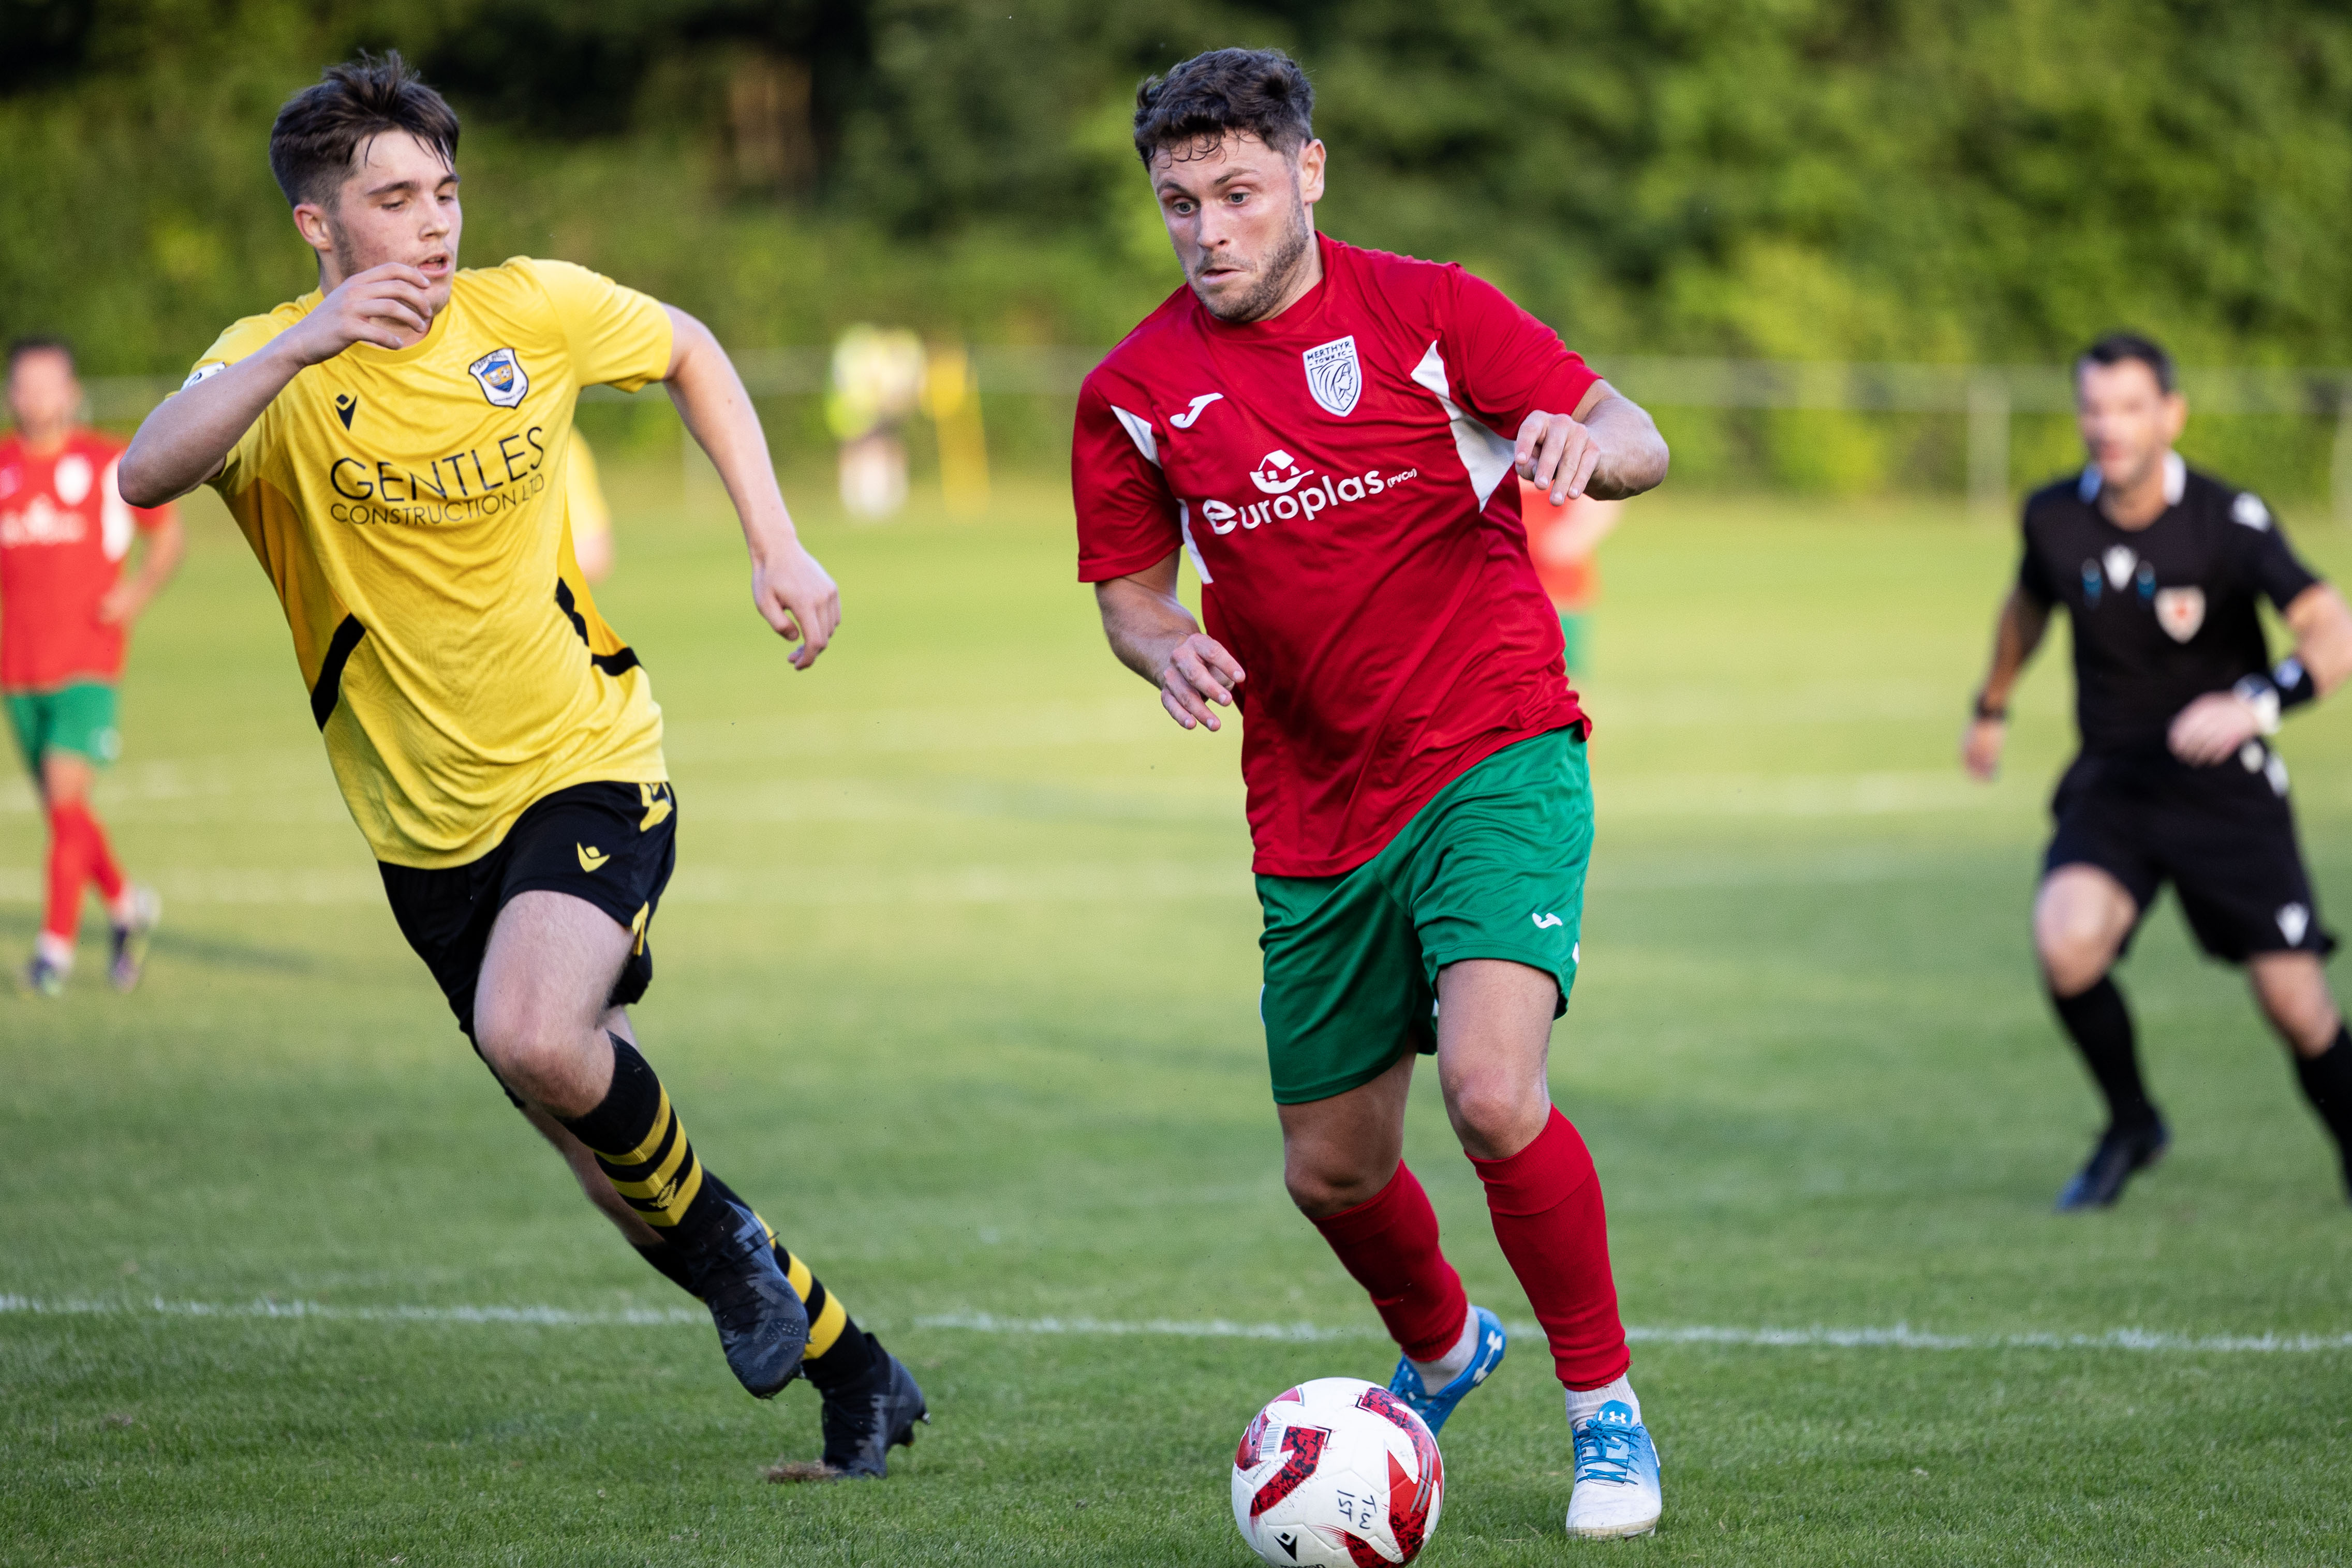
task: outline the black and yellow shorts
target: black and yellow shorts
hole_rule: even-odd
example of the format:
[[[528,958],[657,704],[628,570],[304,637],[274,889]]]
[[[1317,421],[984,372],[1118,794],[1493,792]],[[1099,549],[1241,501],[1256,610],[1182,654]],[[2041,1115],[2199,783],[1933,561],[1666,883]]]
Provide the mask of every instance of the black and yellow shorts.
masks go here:
[[[635,933],[635,942],[610,995],[611,1005],[627,1005],[642,998],[653,976],[648,929],[675,864],[675,800],[669,784],[601,783],[576,784],[541,798],[524,811],[495,850],[463,866],[428,870],[381,863],[379,868],[396,921],[445,994],[461,1028],[472,1038],[476,988],[492,927],[507,902],[524,891],[551,890],[585,900]]]
[[[1592,808],[1584,743],[1579,730],[1561,729],[1517,742],[1475,764],[1431,798],[1373,859],[1340,877],[1255,879],[1264,913],[1262,1013],[1276,1102],[1290,1105],[1328,1098],[1376,1079],[1408,1051],[1434,1052],[1436,984],[1442,968],[1465,959],[1507,959],[1552,974],[1563,1012],[1579,965],[1582,898],[1592,833]]]

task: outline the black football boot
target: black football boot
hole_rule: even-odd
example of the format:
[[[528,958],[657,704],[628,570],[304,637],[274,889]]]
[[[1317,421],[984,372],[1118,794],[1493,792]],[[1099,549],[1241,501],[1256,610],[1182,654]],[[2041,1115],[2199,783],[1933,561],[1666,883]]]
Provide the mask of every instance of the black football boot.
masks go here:
[[[855,1385],[825,1393],[820,1414],[824,1443],[823,1464],[834,1479],[879,1479],[887,1475],[887,1454],[894,1446],[912,1446],[915,1424],[929,1422],[925,1396],[907,1368],[871,1335],[866,1335],[874,1352],[868,1375]]]
[[[2132,1175],[2159,1161],[2169,1145],[2168,1131],[2160,1120],[2133,1128],[2108,1127],[2086,1163],[2060,1193],[2055,1207],[2060,1214],[2114,1205]]]
[[[777,1261],[766,1229],[755,1215],[739,1202],[728,1202],[725,1220],[686,1263],[690,1290],[709,1306],[730,1371],[754,1397],[772,1398],[799,1374],[809,1328],[805,1309]]]

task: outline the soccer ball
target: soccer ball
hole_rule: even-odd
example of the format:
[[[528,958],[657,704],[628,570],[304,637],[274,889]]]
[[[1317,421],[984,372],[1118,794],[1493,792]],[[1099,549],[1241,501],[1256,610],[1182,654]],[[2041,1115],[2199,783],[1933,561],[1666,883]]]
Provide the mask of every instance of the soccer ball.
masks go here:
[[[1305,1383],[1276,1396],[1249,1423],[1237,1449],[1231,1482],[1234,1518],[1244,1542],[1275,1568],[1373,1568],[1412,1562],[1437,1524],[1444,1489],[1443,1463],[1434,1437],[1418,1415],[1387,1389],[1356,1379],[1333,1376]]]

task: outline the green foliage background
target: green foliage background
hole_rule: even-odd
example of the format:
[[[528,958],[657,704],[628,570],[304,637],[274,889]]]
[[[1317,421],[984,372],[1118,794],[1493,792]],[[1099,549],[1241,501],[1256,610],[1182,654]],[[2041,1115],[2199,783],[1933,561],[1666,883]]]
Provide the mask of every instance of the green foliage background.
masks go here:
[[[1465,262],[1502,284],[1588,352],[2003,363],[2057,361],[2095,331],[2126,322],[2160,333],[2189,363],[2352,363],[2352,13],[2315,0],[1280,0],[1258,3],[998,0],[0,0],[0,331],[67,331],[97,372],[182,367],[225,321],[306,288],[310,273],[262,155],[275,106],[354,47],[395,45],[423,63],[465,113],[470,258],[550,252],[595,265],[698,311],[741,345],[821,342],[851,320],[882,318],[983,342],[1107,344],[1178,281],[1126,140],[1136,80],[1201,47],[1235,42],[1290,47],[1312,73],[1335,173],[1321,223],[1343,238]],[[1810,416],[1694,426],[1684,444],[1700,468],[1750,460],[1784,483],[1848,488],[1894,470],[1954,468],[1951,428]],[[746,180],[730,94],[748,68],[798,73],[811,89],[793,125],[806,167],[790,178]],[[2311,477],[2325,435],[2266,423],[2236,442]]]

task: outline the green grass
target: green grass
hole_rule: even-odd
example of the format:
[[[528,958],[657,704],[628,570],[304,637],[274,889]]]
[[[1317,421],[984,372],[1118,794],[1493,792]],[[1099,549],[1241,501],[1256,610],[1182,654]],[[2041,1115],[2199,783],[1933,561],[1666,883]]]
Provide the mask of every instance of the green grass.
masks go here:
[[[124,1000],[84,974],[62,1005],[0,998],[0,1293],[125,1306],[79,1316],[0,1310],[0,1563],[1244,1564],[1224,1501],[1231,1444],[1256,1404],[1299,1376],[1388,1371],[1370,1310],[1283,1196],[1255,1011],[1256,952],[1234,738],[1180,734],[1103,651],[1056,489],[1013,484],[986,522],[847,527],[806,481],[808,536],[845,584],[848,624],[815,672],[794,676],[751,613],[730,526],[653,468],[618,475],[624,558],[602,601],[653,668],[681,800],[681,868],[656,930],[660,974],[638,1022],[703,1151],[919,1371],[937,1419],[887,1485],[785,1489],[759,1479],[764,1463],[817,1447],[808,1392],[759,1406],[732,1387],[706,1328],[618,1320],[688,1305],[614,1238],[478,1067],[394,926],[320,756],[276,606],[241,542],[205,510],[184,576],[142,632],[125,700],[129,752],[102,797],[122,852],[172,899],[146,988]],[[2352,1227],[2323,1140],[2232,974],[2195,959],[2168,904],[2125,969],[2177,1148],[2114,1215],[2060,1222],[2046,1208],[2097,1120],[2034,986],[2024,915],[2071,688],[2054,649],[2027,686],[2008,776],[1983,791],[1958,779],[1950,754],[2012,544],[1937,507],[1737,503],[1662,496],[1609,546],[1591,693],[1601,827],[1577,1004],[1556,1037],[1555,1090],[1601,1162],[1627,1321],[1649,1328],[1909,1328],[1977,1349],[1640,1342],[1634,1372],[1665,1458],[1668,1515],[1649,1542],[1578,1549],[1559,1535],[1569,1459],[1556,1387],[1532,1335],[1445,1434],[1451,1488],[1432,1567],[1552,1562],[1611,1550],[1654,1563],[2338,1563],[2352,1556],[2352,1354],[1998,1346],[2019,1335],[2338,1335],[2352,1328]],[[2285,743],[2322,890],[2352,877],[2352,726],[2339,703],[2297,719]],[[1425,1081],[1408,1140],[1476,1299],[1528,1320]],[[556,1306],[576,1324],[159,1314],[153,1301],[369,1307]],[[1326,1341],[990,1331],[934,1321],[970,1316],[1323,1325]],[[0,948],[29,944],[40,844],[27,796],[0,795]],[[2315,523],[2302,542],[2325,567],[2352,568],[2352,542]]]

